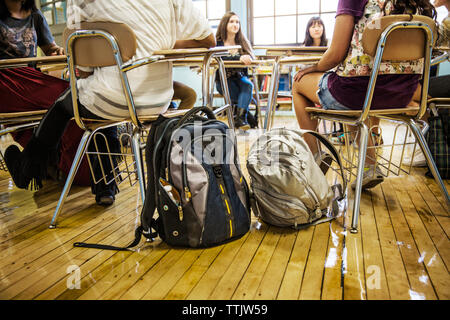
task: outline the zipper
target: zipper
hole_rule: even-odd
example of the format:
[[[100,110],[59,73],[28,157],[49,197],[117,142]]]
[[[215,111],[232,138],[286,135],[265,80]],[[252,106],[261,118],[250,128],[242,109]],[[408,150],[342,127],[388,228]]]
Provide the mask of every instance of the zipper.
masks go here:
[[[223,177],[223,173],[221,165],[216,165],[212,166],[214,174],[218,182],[219,188],[221,193],[221,197],[225,207],[227,214],[227,219],[229,223],[229,228],[230,232],[229,237],[231,238],[233,235],[233,225],[234,217],[232,209],[231,203],[225,184]]]

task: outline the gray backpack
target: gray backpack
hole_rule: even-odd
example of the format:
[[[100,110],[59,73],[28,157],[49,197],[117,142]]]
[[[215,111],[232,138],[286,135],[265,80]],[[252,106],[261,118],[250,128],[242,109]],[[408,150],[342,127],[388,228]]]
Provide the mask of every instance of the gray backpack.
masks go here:
[[[260,136],[250,149],[247,161],[247,167],[251,180],[252,195],[251,199],[253,212],[264,221],[275,226],[299,228],[328,221],[334,218],[337,214],[346,204],[346,194],[342,191],[346,189],[346,181],[343,175],[341,160],[334,146],[324,137],[316,132],[303,130],[293,130],[282,128],[276,128]],[[312,134],[330,151],[340,168],[344,189],[339,183],[331,187],[314,158],[308,146],[302,137],[306,133]]]

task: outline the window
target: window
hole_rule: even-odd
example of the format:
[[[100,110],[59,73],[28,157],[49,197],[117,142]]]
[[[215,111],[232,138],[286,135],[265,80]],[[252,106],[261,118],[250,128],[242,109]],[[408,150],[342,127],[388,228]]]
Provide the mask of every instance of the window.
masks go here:
[[[49,25],[66,24],[66,0],[40,0],[41,6],[41,11],[45,17]]]
[[[320,16],[324,22],[327,38],[330,40],[332,36],[336,11],[339,0],[251,0],[250,4],[252,33],[251,34],[251,40],[254,45],[267,45],[298,44],[304,41],[307,22],[311,17]]]
[[[220,21],[224,14],[229,11],[230,5],[230,0],[193,0],[194,5],[198,8],[203,12],[208,20],[211,27],[215,33],[218,27]]]

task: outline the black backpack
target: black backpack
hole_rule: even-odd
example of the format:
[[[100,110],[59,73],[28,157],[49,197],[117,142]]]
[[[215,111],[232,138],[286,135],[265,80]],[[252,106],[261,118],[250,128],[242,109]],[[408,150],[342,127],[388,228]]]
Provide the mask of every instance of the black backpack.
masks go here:
[[[250,211],[249,188],[240,168],[235,135],[226,124],[216,119],[214,114],[209,108],[193,108],[182,117],[168,118],[161,116],[153,123],[148,137],[145,150],[148,181],[145,200],[141,214],[141,224],[135,231],[135,241],[125,248],[97,244],[75,243],[74,246],[116,250],[128,250],[139,243],[142,235],[149,239],[153,239],[157,236],[170,245],[188,247],[208,247],[221,244],[239,238],[249,231],[251,218]],[[155,208],[159,217],[154,217]],[[200,116],[200,111],[208,117]]]

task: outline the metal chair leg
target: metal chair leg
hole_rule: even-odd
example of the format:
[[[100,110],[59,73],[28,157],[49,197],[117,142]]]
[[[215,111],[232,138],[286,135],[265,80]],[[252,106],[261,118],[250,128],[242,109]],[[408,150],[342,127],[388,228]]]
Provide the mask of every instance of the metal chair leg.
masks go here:
[[[81,161],[86,151],[86,149],[92,135],[92,131],[86,130],[82,137],[75,156],[70,170],[63,189],[61,194],[57,205],[52,219],[49,228],[52,229],[56,228],[56,221],[62,209],[62,207],[67,197],[71,187],[74,178],[81,163]]]
[[[408,124],[412,131],[417,141],[418,141],[422,151],[425,156],[428,166],[436,182],[440,188],[443,195],[447,202],[447,206],[450,207],[450,200],[449,195],[446,188],[440,175],[437,167],[432,157],[432,154],[418,125],[412,118]]]
[[[277,102],[278,90],[280,70],[279,58],[277,58],[274,65],[272,77],[270,87],[270,94],[268,98],[268,102],[267,109],[264,122],[264,131],[270,130],[272,127],[274,116],[276,106]]]
[[[362,189],[362,185],[366,154],[367,153],[368,133],[368,127],[364,123],[360,123],[359,126],[360,139],[359,148],[358,166],[357,173],[355,191],[354,205],[353,208],[352,223],[350,233],[358,233],[358,219],[360,211],[360,204]]]
[[[146,191],[145,180],[145,176],[142,156],[140,142],[140,132],[139,128],[134,128],[134,130],[132,138],[132,145],[133,153],[135,158],[136,168],[138,179],[140,190],[142,202],[142,204],[144,203]]]
[[[222,89],[223,95],[225,102],[226,105],[229,106],[226,111],[227,115],[228,123],[229,127],[231,130],[235,130],[233,113],[231,97],[230,97],[228,85],[226,77],[226,73],[224,63],[221,58],[216,58],[217,63],[218,61],[219,69],[219,73]]]

